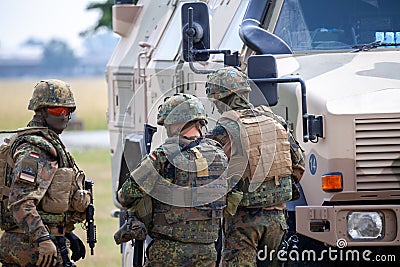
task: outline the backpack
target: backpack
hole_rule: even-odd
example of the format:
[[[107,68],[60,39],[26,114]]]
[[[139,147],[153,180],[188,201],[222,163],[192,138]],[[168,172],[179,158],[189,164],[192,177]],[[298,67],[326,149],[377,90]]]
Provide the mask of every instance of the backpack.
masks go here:
[[[0,228],[3,230],[7,229],[15,224],[13,221],[11,212],[7,208],[8,204],[8,200],[10,191],[11,182],[10,177],[14,167],[14,162],[12,156],[13,145],[17,139],[23,136],[28,135],[34,135],[40,132],[47,132],[47,128],[43,127],[27,127],[15,130],[7,131],[0,131],[0,134],[13,134],[11,137],[5,138],[3,143],[0,146]]]

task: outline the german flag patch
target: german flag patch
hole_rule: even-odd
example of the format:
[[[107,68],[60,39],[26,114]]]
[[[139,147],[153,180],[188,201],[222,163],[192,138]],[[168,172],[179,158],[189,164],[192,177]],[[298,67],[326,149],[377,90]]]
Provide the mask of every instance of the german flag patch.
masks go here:
[[[19,177],[19,179],[30,183],[34,183],[35,182],[35,178],[36,178],[35,174],[32,173],[28,171],[22,171]]]
[[[39,154],[35,152],[30,152],[30,156],[34,158],[39,159]]]
[[[157,161],[157,156],[155,152],[153,152],[150,154],[150,158],[155,161],[156,159]]]

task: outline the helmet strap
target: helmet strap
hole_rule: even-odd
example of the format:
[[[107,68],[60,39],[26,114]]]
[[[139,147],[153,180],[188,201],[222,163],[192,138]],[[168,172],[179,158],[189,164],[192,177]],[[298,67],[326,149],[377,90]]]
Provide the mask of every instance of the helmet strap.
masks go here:
[[[196,121],[196,126],[201,136],[204,136],[208,131],[207,125],[204,120],[200,120]],[[204,129],[205,131],[202,130]]]

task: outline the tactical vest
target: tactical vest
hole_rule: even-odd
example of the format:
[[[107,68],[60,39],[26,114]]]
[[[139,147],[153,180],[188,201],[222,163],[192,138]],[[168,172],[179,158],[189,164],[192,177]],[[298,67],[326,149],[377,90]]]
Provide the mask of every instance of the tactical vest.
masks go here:
[[[292,185],[291,181],[292,165],[290,150],[290,144],[288,140],[288,133],[281,123],[264,111],[265,106],[250,110],[232,110],[224,113],[221,117],[236,121],[240,127],[241,144],[244,150],[247,154],[248,165],[241,179],[238,184],[238,189],[244,193],[243,198],[238,206],[251,207],[266,207],[275,205],[289,201],[292,196]],[[233,143],[238,141],[232,140]],[[224,121],[221,121],[222,126]]]
[[[153,198],[153,226],[150,231],[150,235],[156,236],[161,235],[183,242],[200,243],[213,243],[218,236],[219,220],[223,215],[223,209],[226,204],[226,195],[228,190],[226,176],[227,158],[220,147],[217,142],[209,139],[199,139],[197,143],[186,140],[180,141],[178,146],[178,137],[167,138],[167,140],[162,146],[167,157],[168,161],[163,177],[174,184],[189,189],[186,193],[182,195],[182,206],[171,206],[173,199],[168,204]],[[172,198],[177,197],[176,192],[166,192],[166,194]]]
[[[45,150],[58,159],[58,168],[44,196],[38,204],[37,209],[42,219],[45,224],[65,223],[67,216],[66,212],[71,211],[84,212],[90,200],[88,193],[83,188],[83,181],[84,177],[83,173],[74,169],[75,162],[63,146],[62,143],[55,140],[50,136],[47,128],[43,127],[28,127],[13,131],[9,131],[6,133],[15,133],[0,146],[0,191],[1,195],[0,208],[0,227],[4,230],[16,226],[11,212],[8,208],[8,199],[13,176],[14,162],[11,156],[17,147],[24,142],[28,142]]]
[[[305,165],[304,158],[305,158],[304,151],[298,142],[292,134],[290,130],[288,130],[288,140],[290,144],[290,150],[292,166],[292,172],[291,176],[292,180],[292,198],[289,200],[295,200],[300,198],[300,192],[298,187],[296,183],[299,183],[304,173],[305,169]],[[256,108],[256,109],[263,114],[274,119],[274,120],[282,125],[287,130],[287,124],[285,120],[281,117],[272,112],[270,108],[262,105]]]

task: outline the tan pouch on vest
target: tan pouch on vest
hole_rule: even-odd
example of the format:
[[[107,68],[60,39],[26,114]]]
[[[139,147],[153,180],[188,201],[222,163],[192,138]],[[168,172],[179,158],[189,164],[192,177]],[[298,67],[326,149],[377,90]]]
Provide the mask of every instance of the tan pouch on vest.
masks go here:
[[[84,188],[85,175],[83,171],[79,171],[75,176],[72,183],[72,190],[70,196],[71,196],[69,209],[73,211],[84,212],[88,206],[90,202],[91,197],[91,193],[87,190],[82,189]]]
[[[233,192],[229,192],[227,196],[227,205],[224,210],[224,217],[234,216],[236,213],[238,207],[243,197],[243,192],[237,191],[231,191]]]
[[[69,207],[70,193],[72,188],[72,182],[75,176],[75,171],[71,168],[59,168],[56,172],[52,181],[48,189],[41,202],[42,209],[47,212],[52,213],[57,213],[55,214],[63,213],[67,211]]]
[[[153,208],[151,196],[145,195],[137,204],[134,209],[136,212],[137,217],[148,227],[152,221],[153,213]]]
[[[85,212],[90,202],[91,193],[89,191],[81,189],[78,190],[73,193],[73,195],[71,201],[71,207],[73,211],[84,212]]]

